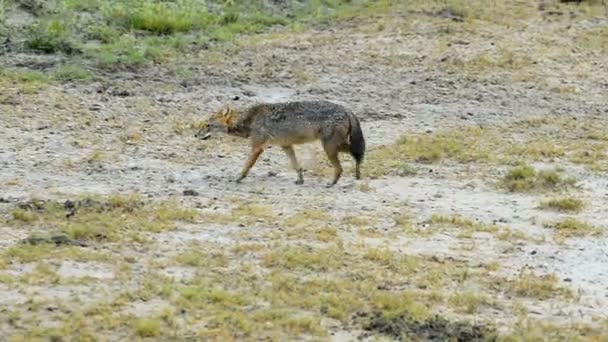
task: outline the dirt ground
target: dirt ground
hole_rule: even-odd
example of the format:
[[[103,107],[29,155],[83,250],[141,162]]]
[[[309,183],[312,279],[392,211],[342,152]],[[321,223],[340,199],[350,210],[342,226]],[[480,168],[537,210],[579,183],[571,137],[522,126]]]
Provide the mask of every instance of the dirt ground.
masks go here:
[[[27,90],[20,84],[6,84],[0,96],[0,237],[0,317],[0,336],[47,336],[49,330],[78,335],[68,324],[91,308],[113,303],[114,313],[137,319],[155,316],[166,306],[179,313],[180,304],[157,292],[115,303],[116,297],[142,289],[161,278],[174,284],[189,284],[207,271],[227,275],[245,295],[258,299],[257,291],[241,283],[250,277],[270,277],[278,266],[301,281],[349,273],[340,267],[291,267],[269,259],[269,255],[288,246],[316,249],[340,244],[348,255],[367,255],[370,249],[388,251],[394,256],[422,257],[424,265],[399,279],[381,273],[365,280],[388,292],[413,291],[440,293],[446,298],[435,302],[423,298],[429,311],[451,320],[495,325],[501,335],[517,331],[519,338],[536,328],[532,322],[563,328],[562,340],[594,336],[603,341],[608,337],[608,181],[606,170],[571,161],[566,140],[585,145],[566,122],[588,123],[605,133],[608,121],[608,19],[601,15],[570,15],[568,6],[561,15],[539,14],[519,21],[479,24],[455,21],[442,14],[394,13],[357,23],[317,26],[297,32],[282,30],[247,37],[180,58],[167,65],[132,72],[108,73],[94,82],[45,84]],[[295,175],[279,148],[269,148],[241,185],[234,182],[248,152],[246,141],[215,134],[208,140],[195,139],[196,125],[223,105],[245,106],[261,101],[286,101],[300,99],[325,99],[345,105],[360,117],[368,148],[361,181],[354,181],[351,157],[344,154],[345,173],[337,187],[325,189],[331,170],[317,143],[295,148],[306,171],[304,185],[294,185]],[[147,235],[148,241],[89,241],[78,255],[95,251],[109,258],[94,260],[56,253],[32,260],[15,255],[23,238],[56,230],[42,220],[17,220],[14,208],[35,198],[62,202],[86,195],[107,196],[135,194],[153,203],[174,200],[197,215],[195,219]],[[546,136],[546,144],[564,147],[565,155],[517,155],[536,169],[558,168],[576,179],[576,186],[563,191],[509,192],[496,185],[513,165],[506,162],[464,161],[448,156],[430,164],[410,155],[378,154],[404,137],[432,137],[443,131],[464,131],[475,127],[509,137],[502,142],[531,146],[528,139]],[[371,329],[349,315],[336,319],[314,313],[321,330],[287,325],[272,326],[284,337],[340,341],[380,337],[399,339],[389,328]],[[249,332],[229,319],[214,328],[206,324],[214,314],[189,315],[201,307],[179,315],[170,336],[162,327],[164,338],[193,338],[202,331],[221,339],[225,329],[232,338],[258,337],[262,329],[255,325]],[[74,325],[103,333],[110,340],[126,339],[133,334],[146,338],[145,329],[126,327],[115,320]],[[310,229],[284,219],[305,212],[319,212],[328,216],[316,223],[335,227],[330,241],[317,240]],[[545,223],[572,216],[597,228],[594,234],[559,237]],[[206,253],[229,253],[221,266],[180,263],[171,259],[195,245]],[[585,208],[574,214],[539,208],[540,201],[561,194],[583,199]],[[0,55],[2,65],[40,67],[57,62],[46,56],[26,54]],[[540,293],[513,290],[507,285],[528,273],[535,275],[532,280],[553,279]],[[476,280],[458,282],[450,271],[428,269],[427,260],[439,260],[466,269]],[[484,294],[483,303],[462,312],[451,293]],[[389,171],[372,176],[370,169],[393,163],[406,163],[408,172]],[[441,285],[421,285],[417,279],[436,271]],[[244,244],[257,246],[247,253],[228,252]],[[407,215],[408,229],[399,226],[398,215]],[[303,313],[316,311],[304,305],[292,305]],[[241,278],[233,275],[247,265],[249,273]],[[606,158],[604,149],[596,156],[600,167]],[[356,275],[337,276],[356,283]],[[384,265],[360,264],[381,271]],[[257,310],[250,300],[243,310]],[[506,237],[485,226],[511,233]],[[406,144],[425,141],[409,139]]]

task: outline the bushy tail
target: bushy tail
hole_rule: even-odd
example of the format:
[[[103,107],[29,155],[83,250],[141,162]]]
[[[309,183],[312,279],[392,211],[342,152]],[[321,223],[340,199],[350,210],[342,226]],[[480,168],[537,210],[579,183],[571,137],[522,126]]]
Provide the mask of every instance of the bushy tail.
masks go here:
[[[356,161],[356,178],[360,180],[360,165],[363,159],[365,153],[366,145],[362,130],[358,119],[354,114],[350,114],[349,117],[351,127],[349,139],[350,141],[350,153]]]

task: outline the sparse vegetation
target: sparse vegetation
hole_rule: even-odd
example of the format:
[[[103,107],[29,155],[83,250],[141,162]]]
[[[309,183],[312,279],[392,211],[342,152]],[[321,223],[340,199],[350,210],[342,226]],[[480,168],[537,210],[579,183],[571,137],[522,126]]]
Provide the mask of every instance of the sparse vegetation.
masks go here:
[[[181,208],[175,203],[170,202],[146,206],[138,196],[113,196],[104,201],[96,199],[87,198],[74,202],[67,202],[62,204],[54,202],[47,202],[39,206],[38,210],[34,211],[28,208],[13,210],[14,222],[20,224],[43,224],[46,230],[53,229],[66,233],[68,237],[78,240],[96,240],[101,241],[106,240],[113,241],[129,237],[139,239],[142,232],[159,232],[171,228],[174,220],[191,221],[195,219],[198,214],[194,211]]]
[[[531,271],[526,270],[522,270],[517,278],[506,282],[506,288],[512,293],[517,296],[535,298],[543,300],[560,296],[567,298],[571,298],[573,295],[569,289],[559,285],[559,280],[555,274],[538,275]]]
[[[81,66],[77,65],[64,65],[57,69],[55,73],[55,78],[56,78],[62,81],[85,81],[91,79],[91,74],[86,69]]]
[[[161,332],[161,322],[156,319],[138,319],[133,324],[133,328],[137,336],[144,337],[156,337],[160,336]]]
[[[543,201],[540,204],[540,208],[543,209],[555,210],[565,212],[577,213],[582,211],[584,207],[584,202],[578,198],[572,197],[561,197],[557,198],[554,198]]]
[[[553,191],[559,190],[573,186],[577,181],[572,177],[564,177],[556,170],[542,170],[538,171],[527,165],[522,165],[510,169],[504,177],[502,181],[503,187],[512,192],[520,192],[537,190],[544,191],[548,190]]]
[[[454,293],[449,299],[449,303],[460,311],[470,314],[476,313],[481,306],[490,304],[490,300],[486,296],[473,293]]]
[[[600,227],[596,227],[590,224],[576,219],[571,217],[570,217],[557,221],[544,223],[545,227],[554,229],[558,235],[565,238],[572,237],[590,236],[595,236],[603,234],[604,230]]]

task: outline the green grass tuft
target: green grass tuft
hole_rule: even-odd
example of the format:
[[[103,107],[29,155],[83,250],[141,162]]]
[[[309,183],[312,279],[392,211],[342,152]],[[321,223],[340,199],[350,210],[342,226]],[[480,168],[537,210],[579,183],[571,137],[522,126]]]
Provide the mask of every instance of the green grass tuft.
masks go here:
[[[148,0],[142,0],[133,2],[123,1],[116,1],[105,7],[105,14],[109,21],[117,24],[127,29],[131,29],[148,31],[157,34],[170,34],[178,32],[185,32],[204,27],[210,24],[214,17],[208,11],[203,2],[188,0],[181,0],[174,2],[160,2]]]
[[[55,78],[62,81],[84,81],[89,80],[93,77],[90,72],[82,66],[73,64],[67,64],[69,65],[64,65],[58,68],[55,72]]]
[[[540,276],[530,271],[522,271],[517,278],[506,282],[507,289],[515,295],[522,297],[536,298],[542,300],[561,296],[562,297],[569,298],[572,296],[572,292],[567,288],[559,286],[559,280],[555,274],[549,274]]]
[[[593,236],[598,236],[604,234],[604,229],[597,227],[585,222],[570,217],[557,221],[544,223],[544,227],[554,229],[558,235],[564,238],[572,237]]]
[[[566,212],[577,213],[582,211],[585,205],[583,201],[579,199],[572,197],[561,197],[557,198],[554,198],[541,202],[539,207],[542,209],[557,210],[557,211]]]
[[[537,171],[529,165],[520,165],[509,170],[502,180],[502,186],[511,192],[522,192],[536,190],[557,190],[573,186],[576,182],[575,178],[569,177],[563,178],[557,170],[545,170]]]
[[[51,19],[51,20],[39,22],[31,26],[28,31],[25,46],[28,48],[46,53],[53,53],[62,52],[68,54],[72,54],[77,52],[71,29],[62,19]]]
[[[161,335],[161,321],[157,319],[137,319],[133,324],[133,328],[136,335],[140,337],[157,337]]]

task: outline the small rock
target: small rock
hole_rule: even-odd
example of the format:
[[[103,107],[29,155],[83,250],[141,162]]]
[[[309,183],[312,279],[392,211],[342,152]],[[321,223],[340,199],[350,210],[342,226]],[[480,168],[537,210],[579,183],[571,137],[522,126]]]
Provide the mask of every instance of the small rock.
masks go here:
[[[94,104],[89,107],[89,110],[94,111],[98,111],[102,109],[102,106],[99,104]]]
[[[114,90],[110,91],[110,95],[114,96],[123,97],[127,97],[132,95],[132,94],[129,90],[123,89],[112,89]]]
[[[198,139],[202,140],[206,140],[210,138],[211,137],[211,133],[207,133],[205,134]]]
[[[197,196],[200,194],[194,190],[190,189],[187,190],[184,190],[183,193],[184,196]]]

